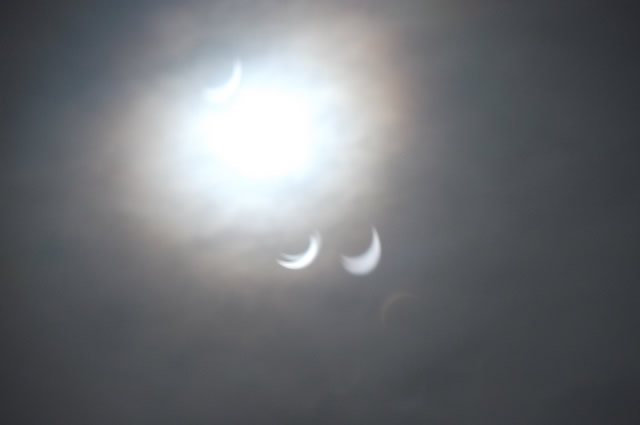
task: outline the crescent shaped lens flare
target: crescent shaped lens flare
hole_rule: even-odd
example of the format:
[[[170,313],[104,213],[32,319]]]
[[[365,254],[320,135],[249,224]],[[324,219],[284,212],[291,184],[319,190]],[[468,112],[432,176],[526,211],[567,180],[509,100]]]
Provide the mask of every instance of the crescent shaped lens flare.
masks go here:
[[[205,90],[204,95],[205,100],[211,103],[219,103],[227,101],[235,94],[239,87],[243,76],[243,69],[240,61],[236,61],[229,79],[226,83],[219,87]]]
[[[305,268],[313,262],[317,256],[321,247],[321,237],[318,232],[314,232],[310,237],[309,247],[303,252],[299,254],[282,254],[283,259],[277,260],[278,264],[285,268],[293,270],[297,270]]]
[[[345,270],[354,275],[365,275],[371,273],[377,266],[381,257],[381,246],[379,236],[375,227],[372,230],[372,242],[365,252],[357,256],[350,257],[346,256],[342,256],[342,263]]]
[[[381,307],[380,312],[380,320],[383,326],[388,326],[388,319],[389,313],[394,306],[404,300],[415,297],[412,293],[403,291],[401,292],[397,292],[390,295],[385,299]]]

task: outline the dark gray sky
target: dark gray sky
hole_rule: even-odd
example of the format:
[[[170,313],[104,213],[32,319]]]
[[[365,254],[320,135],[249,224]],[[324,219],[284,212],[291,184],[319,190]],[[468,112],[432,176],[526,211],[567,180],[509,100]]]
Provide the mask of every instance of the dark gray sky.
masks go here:
[[[3,423],[20,424],[537,424],[636,424],[640,419],[640,344],[638,338],[640,199],[637,153],[640,83],[634,20],[625,8],[586,6],[584,2],[362,1],[325,3],[266,1],[194,2],[24,2],[2,11],[1,193],[2,197],[2,346]],[[281,220],[266,218],[273,228],[253,232],[226,217],[215,203],[207,211],[217,232],[199,237],[170,221],[193,205],[123,198],[122,188],[137,184],[129,170],[136,147],[165,140],[171,106],[136,110],[141,93],[188,91],[199,76],[177,78],[205,56],[220,62],[241,56],[248,63],[296,38],[302,28],[311,28],[337,47],[312,60],[350,67],[354,81],[370,88],[400,119],[377,129],[370,146],[386,154],[368,164],[375,176],[374,189],[355,192],[348,183],[301,206],[292,231]],[[321,227],[327,244],[316,265],[296,273],[277,268],[275,256],[313,228]],[[336,261],[340,252],[355,252],[366,243],[371,224],[379,228],[384,253],[378,269],[366,277],[349,276]],[[385,300],[397,293],[411,293],[387,309],[386,325],[379,320]],[[374,38],[370,44],[351,37],[363,28]],[[142,114],[160,124],[149,128],[139,124]],[[302,186],[296,197],[318,188]]]

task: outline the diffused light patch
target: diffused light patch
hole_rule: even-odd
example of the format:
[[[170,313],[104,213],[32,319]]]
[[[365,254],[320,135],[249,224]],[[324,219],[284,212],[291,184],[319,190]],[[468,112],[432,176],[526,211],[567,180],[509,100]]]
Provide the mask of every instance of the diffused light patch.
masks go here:
[[[103,114],[82,127],[102,142],[92,152],[102,178],[107,177],[109,207],[147,242],[160,243],[162,252],[179,253],[178,262],[203,277],[206,284],[277,281],[292,269],[316,271],[344,266],[345,272],[365,277],[378,268],[381,251],[375,232],[369,246],[360,246],[361,251],[326,252],[326,262],[318,262],[321,238],[310,239],[306,251],[275,256],[280,250],[289,251],[276,241],[305,237],[312,228],[333,229],[388,204],[383,195],[388,175],[387,158],[405,150],[403,125],[411,124],[416,114],[407,111],[404,96],[414,90],[404,86],[415,79],[407,67],[398,67],[397,59],[403,58],[401,39],[395,40],[396,26],[389,27],[383,22],[370,22],[367,16],[332,14],[295,25],[274,25],[272,34],[258,30],[267,38],[255,44],[255,31],[240,31],[237,44],[250,50],[233,52],[234,60],[223,59],[224,51],[199,42],[210,39],[199,34],[170,34],[169,40],[184,36],[190,39],[165,57],[166,42],[150,36],[134,69],[144,72],[109,97]],[[156,67],[164,57],[171,59],[166,66]],[[226,275],[244,277],[240,279],[217,279]],[[147,50],[161,52],[160,56],[147,55]],[[409,140],[416,137],[408,127]],[[304,272],[293,276],[306,279]]]
[[[205,118],[203,135],[203,142],[221,167],[228,173],[242,178],[267,179],[296,175],[305,171],[311,160],[314,124],[312,107],[302,93],[275,87],[251,87],[237,94],[232,102],[220,109],[215,109]]]

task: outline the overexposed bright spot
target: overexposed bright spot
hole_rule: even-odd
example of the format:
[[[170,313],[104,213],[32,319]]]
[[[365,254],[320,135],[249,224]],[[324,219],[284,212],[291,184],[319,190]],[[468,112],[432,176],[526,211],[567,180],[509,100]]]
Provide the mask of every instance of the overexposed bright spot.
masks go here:
[[[204,142],[213,155],[231,172],[243,177],[265,179],[295,174],[304,170],[310,161],[313,130],[312,111],[301,94],[279,88],[265,87],[254,87],[239,93],[229,105],[223,109],[213,111],[206,119],[203,132]]]

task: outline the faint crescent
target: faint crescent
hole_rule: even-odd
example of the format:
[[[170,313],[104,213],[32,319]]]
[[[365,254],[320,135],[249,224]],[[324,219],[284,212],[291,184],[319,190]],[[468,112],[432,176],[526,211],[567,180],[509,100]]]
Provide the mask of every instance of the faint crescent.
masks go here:
[[[239,88],[243,75],[243,69],[240,61],[235,61],[230,78],[226,83],[219,87],[205,90],[204,96],[207,101],[211,103],[220,103],[229,100]]]
[[[311,264],[317,256],[321,247],[321,237],[318,232],[314,232],[310,237],[309,247],[303,252],[299,254],[281,254],[286,259],[281,259],[277,260],[278,264],[288,269],[295,270],[303,269]]]
[[[377,266],[381,257],[381,246],[379,236],[374,226],[372,229],[372,242],[366,251],[360,255],[352,257],[342,256],[343,267],[349,272],[355,275],[365,275],[371,273]]]
[[[397,292],[390,295],[386,298],[381,307],[380,312],[380,320],[383,325],[387,327],[387,319],[388,313],[392,306],[401,300],[414,297],[415,296],[411,293],[403,291],[401,292]]]

